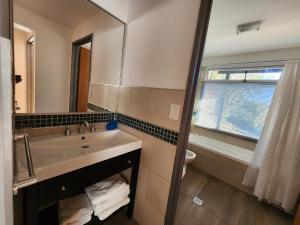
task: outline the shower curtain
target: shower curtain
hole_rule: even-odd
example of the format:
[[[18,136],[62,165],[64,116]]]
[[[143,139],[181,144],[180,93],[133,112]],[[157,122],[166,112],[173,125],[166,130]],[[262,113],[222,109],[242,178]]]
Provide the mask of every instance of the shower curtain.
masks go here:
[[[261,200],[265,200],[270,203],[278,205],[287,212],[292,212],[296,205],[300,192],[300,61],[287,62],[274,94],[260,139],[258,141],[252,161],[249,166],[244,179],[243,183],[248,186],[254,188],[254,194]]]

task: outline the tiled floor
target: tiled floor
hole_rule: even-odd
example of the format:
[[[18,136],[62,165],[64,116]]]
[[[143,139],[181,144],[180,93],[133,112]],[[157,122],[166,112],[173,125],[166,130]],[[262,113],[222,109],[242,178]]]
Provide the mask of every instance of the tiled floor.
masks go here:
[[[253,197],[216,179],[201,172],[191,167],[189,167],[186,175],[183,180],[178,204],[175,225],[292,225],[292,217],[275,208],[263,203],[259,202]],[[193,203],[193,198],[196,196],[200,197],[204,202],[202,206],[199,206]]]

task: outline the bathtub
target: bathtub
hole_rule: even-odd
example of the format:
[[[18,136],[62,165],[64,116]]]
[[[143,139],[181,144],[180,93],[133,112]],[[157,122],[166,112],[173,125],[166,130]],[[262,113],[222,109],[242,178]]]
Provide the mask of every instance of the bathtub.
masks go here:
[[[253,151],[249,149],[243,148],[217,140],[204,136],[199,135],[192,132],[189,136],[188,148],[197,154],[197,158],[190,164],[201,171],[212,176],[243,191],[251,193],[253,191],[242,184],[243,179],[248,166],[253,156]]]

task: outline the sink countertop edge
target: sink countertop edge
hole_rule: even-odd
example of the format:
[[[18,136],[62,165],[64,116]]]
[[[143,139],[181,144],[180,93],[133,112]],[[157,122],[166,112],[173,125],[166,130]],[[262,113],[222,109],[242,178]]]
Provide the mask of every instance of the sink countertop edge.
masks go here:
[[[121,145],[114,146],[103,150],[97,151],[92,153],[69,159],[48,165],[44,167],[38,168],[35,170],[36,176],[39,182],[61,175],[83,168],[103,161],[137,150],[142,148],[142,140],[138,139],[136,141]],[[28,178],[27,170],[18,173],[18,177],[24,179]]]

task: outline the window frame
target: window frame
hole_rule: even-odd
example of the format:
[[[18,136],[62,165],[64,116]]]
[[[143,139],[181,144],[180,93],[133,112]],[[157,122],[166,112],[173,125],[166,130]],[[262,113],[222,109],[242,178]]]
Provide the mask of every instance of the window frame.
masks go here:
[[[209,71],[214,70],[218,70],[225,71],[227,70],[232,72],[233,71],[238,71],[240,72],[250,70],[257,70],[261,69],[261,70],[274,68],[281,69],[283,72],[284,66],[282,65],[276,65],[274,66],[263,66],[255,67],[257,66],[247,67],[223,68],[207,68],[203,71],[204,73],[204,79],[200,80],[201,85],[199,85],[199,90],[198,101],[200,101],[203,94],[203,86],[207,83],[261,83],[265,84],[276,85],[277,84],[279,80],[246,80],[248,79],[240,80],[230,80],[227,75],[225,80],[212,80],[208,79],[208,77]],[[199,125],[195,124],[194,120],[192,120],[192,125],[197,128],[200,128],[211,131],[227,135],[237,138],[239,138],[254,142],[258,142],[258,139],[243,135],[230,132],[218,129],[206,127]]]

